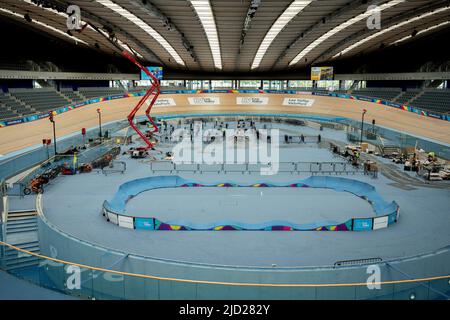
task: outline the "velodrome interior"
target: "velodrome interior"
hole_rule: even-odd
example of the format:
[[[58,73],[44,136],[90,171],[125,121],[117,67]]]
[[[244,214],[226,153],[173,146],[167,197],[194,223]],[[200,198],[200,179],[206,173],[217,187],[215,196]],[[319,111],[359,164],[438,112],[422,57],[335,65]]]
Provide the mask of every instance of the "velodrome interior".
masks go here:
[[[0,299],[304,299],[442,300],[450,297],[450,223],[450,57],[440,48],[449,36],[450,1],[322,1],[143,1],[107,0],[70,2],[81,9],[83,29],[69,29],[67,0],[0,0],[0,26],[15,31],[5,36],[12,50],[0,53]],[[244,150],[245,162],[203,161],[214,145],[213,153]],[[367,6],[378,3],[385,23],[380,30],[366,29]],[[368,266],[379,266],[383,281],[380,291],[366,287]],[[176,162],[183,156],[175,150],[186,132],[185,142],[196,140],[204,144],[188,146],[195,162]],[[269,160],[252,162],[249,155],[262,145],[271,150]],[[67,285],[73,265],[81,269],[81,287],[74,289]],[[147,66],[162,67],[162,79],[150,74]],[[263,174],[262,167],[275,165],[275,174]],[[312,74],[320,67],[318,80]],[[27,43],[14,40],[23,36]]]

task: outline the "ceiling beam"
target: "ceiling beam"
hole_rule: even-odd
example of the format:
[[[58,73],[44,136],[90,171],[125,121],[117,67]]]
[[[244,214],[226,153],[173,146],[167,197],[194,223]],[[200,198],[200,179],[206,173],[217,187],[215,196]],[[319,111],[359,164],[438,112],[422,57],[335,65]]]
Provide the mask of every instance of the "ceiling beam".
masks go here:
[[[367,7],[373,4],[378,4],[380,0],[354,0],[341,7],[330,14],[321,18],[318,22],[299,34],[291,43],[287,45],[285,49],[280,54],[270,68],[272,69],[283,59],[290,50],[295,50],[295,47],[308,35],[318,29],[322,27],[325,23],[330,22],[346,13],[348,11],[357,9],[363,5]],[[310,41],[313,42],[314,38]],[[302,51],[297,49],[298,52]],[[326,31],[322,34],[324,34],[328,31]]]
[[[377,33],[372,30],[364,29],[350,36],[329,48],[316,58],[310,62],[312,64],[324,61],[328,61],[338,52],[341,47],[347,47],[351,44],[355,43],[361,39],[371,34]],[[383,27],[386,28],[399,23],[415,17],[418,15],[437,9],[450,4],[450,0],[443,0],[438,3],[429,4],[429,5],[414,9],[407,12],[403,12],[400,14],[387,19],[383,19]],[[386,35],[390,35],[387,32]],[[358,54],[361,51],[357,51]]]
[[[163,65],[164,64],[161,58],[158,57],[150,48],[135,37],[131,34],[121,28],[102,18],[82,8],[82,16],[83,20],[86,20],[95,25],[100,25],[99,28],[104,30],[110,33],[117,33],[123,36],[121,40],[126,43],[125,39],[133,42],[139,49],[142,53],[146,54],[149,59],[149,62],[152,62]],[[56,10],[66,13],[67,7],[71,4],[67,1],[63,0],[47,0],[47,2],[51,3],[55,6]],[[99,34],[100,38],[103,36]]]
[[[194,48],[183,32],[181,32],[179,28],[174,24],[170,18],[166,15],[156,6],[149,1],[136,0],[129,1],[134,4],[151,16],[156,18],[160,20],[164,27],[166,27],[168,31],[172,32],[176,32],[179,36],[184,47],[193,60],[200,65],[200,62],[195,52]]]

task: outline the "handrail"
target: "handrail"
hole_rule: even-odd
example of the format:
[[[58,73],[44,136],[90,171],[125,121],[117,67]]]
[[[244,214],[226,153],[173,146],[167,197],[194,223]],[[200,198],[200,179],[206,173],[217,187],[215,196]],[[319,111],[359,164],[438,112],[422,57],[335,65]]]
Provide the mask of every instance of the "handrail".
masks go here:
[[[279,165],[289,164],[294,166],[293,170],[281,169],[278,172],[298,172],[325,173],[348,174],[353,174],[362,172],[359,167],[354,167],[350,164],[348,162],[342,161],[314,162],[297,162],[293,161],[283,162],[279,161]],[[166,160],[150,161],[150,170],[153,171],[202,171],[201,165],[207,165],[206,163],[184,162],[180,163],[176,163]],[[236,171],[255,172],[257,171],[250,170],[249,165],[267,166],[271,164],[259,162],[257,163],[228,163],[214,164],[220,166],[219,170],[211,170],[215,172],[219,171],[223,172],[232,171],[225,168],[225,165],[240,165],[245,166],[245,169]],[[173,166],[170,168],[168,167],[161,169],[153,167],[159,164],[167,164]],[[183,168],[184,165],[196,165],[195,170],[194,168],[188,169]],[[322,165],[329,165],[331,170],[322,170]],[[309,165],[309,169],[298,169],[302,165]],[[342,170],[337,170],[336,166],[342,166]],[[318,167],[315,171],[313,167],[314,165]]]
[[[5,246],[23,253],[25,253],[35,257],[52,261],[57,263],[61,263],[67,265],[71,265],[90,270],[110,273],[119,275],[128,276],[145,279],[150,279],[164,281],[170,281],[187,283],[200,284],[235,286],[260,287],[342,287],[363,286],[367,286],[367,282],[343,283],[310,284],[301,283],[261,283],[229,282],[202,280],[186,279],[166,277],[126,272],[108,269],[81,264],[50,257],[25,250],[0,240],[0,245]],[[446,279],[450,279],[450,275],[440,275],[442,276],[427,277],[423,278],[409,279],[371,282],[371,285],[398,284],[423,282]]]

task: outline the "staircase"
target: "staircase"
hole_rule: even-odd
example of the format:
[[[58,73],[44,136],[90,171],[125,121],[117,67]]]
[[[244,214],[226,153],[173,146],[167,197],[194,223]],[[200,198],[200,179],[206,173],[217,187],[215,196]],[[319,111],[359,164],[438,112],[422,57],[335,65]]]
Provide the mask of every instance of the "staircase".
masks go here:
[[[67,101],[67,104],[73,103],[73,101],[68,97],[61,92],[56,90],[55,91],[59,96]]]
[[[37,213],[33,210],[20,210],[16,211],[8,211],[8,219],[5,225],[5,242],[25,250],[35,253],[39,253],[38,226]],[[5,246],[3,262],[3,266],[5,270],[14,270],[18,269],[38,266],[39,262],[39,258],[30,255]]]
[[[84,101],[89,100],[79,91],[73,91],[75,95],[79,97],[81,100],[82,101]]]
[[[398,102],[399,99],[403,96],[406,91],[401,91],[397,96],[392,99],[392,102]]]
[[[421,91],[408,101],[407,102],[406,104],[409,105],[411,105],[413,102],[414,101],[424,94],[426,92],[423,90]]]

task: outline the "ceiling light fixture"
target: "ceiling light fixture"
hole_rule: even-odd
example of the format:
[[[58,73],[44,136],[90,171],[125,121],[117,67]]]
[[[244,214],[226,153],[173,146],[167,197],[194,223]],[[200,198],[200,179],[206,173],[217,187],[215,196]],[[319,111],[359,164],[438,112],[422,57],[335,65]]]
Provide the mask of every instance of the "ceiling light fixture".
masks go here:
[[[433,30],[449,24],[450,24],[450,21],[445,21],[443,22],[438,24],[421,30],[419,31],[414,35],[415,37],[421,34],[429,32]],[[409,39],[412,39],[413,37],[412,35],[408,35],[408,36],[402,38],[391,43],[391,45],[400,43]]]
[[[343,50],[339,53],[332,57],[335,58],[344,55],[353,50],[361,46],[361,45],[382,35],[397,29],[406,25],[442,12],[450,9],[450,7],[443,7],[420,15],[419,15],[391,26],[364,38],[349,46]]]
[[[186,64],[176,51],[169,43],[165,38],[154,29],[139,18],[124,8],[113,2],[109,0],[94,0],[98,3],[101,4],[125,18],[143,30],[160,44],[169,54],[177,63],[184,66]]]
[[[60,35],[75,41],[76,42],[82,43],[86,45],[90,45],[88,43],[74,36],[72,36],[61,30],[37,20],[33,17],[31,22],[29,23],[34,24],[36,24],[40,26],[50,30]],[[2,8],[0,8],[0,11],[19,18],[22,19],[24,18],[24,15],[22,15],[10,10]]]
[[[215,67],[218,69],[222,69],[221,53],[219,39],[216,25],[210,2],[209,0],[190,0],[191,3],[199,18],[207,37],[209,44]]]
[[[304,57],[314,49],[324,42],[328,39],[337,34],[348,27],[354,25],[354,24],[366,19],[373,14],[373,10],[369,10],[365,12],[356,16],[337,26],[321,36],[314,41],[301,51],[289,64],[290,66],[296,64]],[[389,8],[397,5],[401,3],[405,2],[405,0],[393,0],[381,5],[377,8],[380,12]]]
[[[289,6],[278,18],[267,33],[262,41],[254,58],[251,68],[252,69],[258,68],[263,58],[271,44],[278,35],[292,19],[300,13],[300,12],[313,1],[295,0]]]

